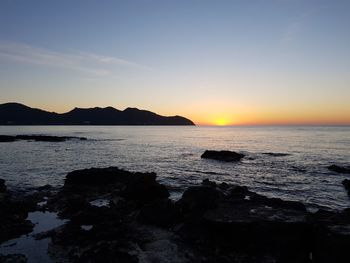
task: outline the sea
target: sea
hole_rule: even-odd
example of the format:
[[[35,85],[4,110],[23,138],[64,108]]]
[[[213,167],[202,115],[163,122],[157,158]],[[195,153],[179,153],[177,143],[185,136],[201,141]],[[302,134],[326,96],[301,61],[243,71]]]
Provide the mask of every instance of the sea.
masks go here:
[[[350,177],[350,175],[334,173],[326,168],[333,163],[346,166],[350,164],[350,127],[282,126],[213,127],[209,126],[0,126],[0,135],[46,135],[86,137],[87,141],[71,140],[63,142],[47,142],[19,141],[0,144],[0,178],[4,178],[10,191],[29,191],[33,188],[49,184],[56,187],[62,186],[67,173],[74,170],[87,168],[116,166],[131,171],[156,172],[158,181],[168,187],[174,200],[179,199],[188,186],[199,185],[203,179],[246,186],[251,190],[264,195],[289,200],[301,201],[310,209],[323,209],[338,210],[350,207],[350,200],[342,184],[342,180]],[[240,162],[229,163],[205,159],[200,156],[206,150],[229,150],[242,153],[246,155]]]

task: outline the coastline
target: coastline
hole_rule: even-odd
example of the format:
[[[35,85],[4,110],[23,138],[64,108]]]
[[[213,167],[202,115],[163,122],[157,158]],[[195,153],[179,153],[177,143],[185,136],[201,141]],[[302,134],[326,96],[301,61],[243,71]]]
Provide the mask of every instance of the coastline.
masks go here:
[[[350,209],[339,212],[320,210],[314,213],[308,212],[302,203],[282,200],[277,198],[268,198],[250,191],[247,187],[223,183],[218,184],[207,179],[197,186],[189,187],[179,200],[175,202],[169,199],[169,191],[165,186],[157,182],[155,173],[130,172],[114,167],[77,170],[67,174],[64,186],[60,188],[54,188],[47,186],[36,189],[35,193],[28,196],[16,196],[15,201],[6,189],[2,187],[1,208],[21,205],[23,208],[20,223],[26,225],[25,231],[12,233],[7,237],[14,238],[26,233],[35,240],[46,240],[48,247],[48,254],[52,262],[95,262],[100,260],[111,262],[116,258],[123,259],[123,262],[215,262],[310,262],[347,262],[347,247],[350,241]],[[42,232],[29,233],[33,225],[25,219],[27,213],[41,213],[58,217],[62,224]],[[10,219],[6,227],[2,221],[2,229],[10,230],[13,223]],[[9,212],[18,210],[9,209],[5,217],[19,217]],[[18,254],[7,257],[23,257]],[[0,245],[2,253],[4,248]]]

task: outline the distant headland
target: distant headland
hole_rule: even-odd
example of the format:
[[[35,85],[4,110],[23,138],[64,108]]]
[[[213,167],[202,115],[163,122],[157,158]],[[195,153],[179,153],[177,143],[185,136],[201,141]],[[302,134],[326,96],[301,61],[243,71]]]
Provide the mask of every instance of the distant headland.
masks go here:
[[[123,111],[110,107],[102,108],[98,107],[92,108],[75,108],[68,112],[62,114],[29,107],[19,103],[5,103],[0,105],[0,125],[196,125],[190,120],[181,116],[162,116],[152,112],[135,108],[127,108]]]

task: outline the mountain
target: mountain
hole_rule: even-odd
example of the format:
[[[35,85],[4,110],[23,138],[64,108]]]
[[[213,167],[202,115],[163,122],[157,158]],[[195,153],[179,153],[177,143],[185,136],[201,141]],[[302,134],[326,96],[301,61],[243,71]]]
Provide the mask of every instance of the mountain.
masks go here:
[[[128,108],[122,111],[119,110],[112,107],[101,108],[97,107],[93,108],[76,108],[66,113],[59,114],[54,112],[50,112],[39,109],[31,108],[25,105],[17,103],[6,103],[4,104],[0,104],[0,125],[196,125],[190,120],[180,116],[162,116],[152,112],[135,108]]]

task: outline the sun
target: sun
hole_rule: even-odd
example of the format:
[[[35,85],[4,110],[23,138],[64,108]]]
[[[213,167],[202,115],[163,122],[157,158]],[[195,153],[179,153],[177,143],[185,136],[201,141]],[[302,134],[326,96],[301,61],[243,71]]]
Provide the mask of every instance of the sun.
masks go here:
[[[225,126],[230,124],[230,122],[228,120],[223,118],[218,118],[220,119],[215,120],[215,125],[221,126]]]

